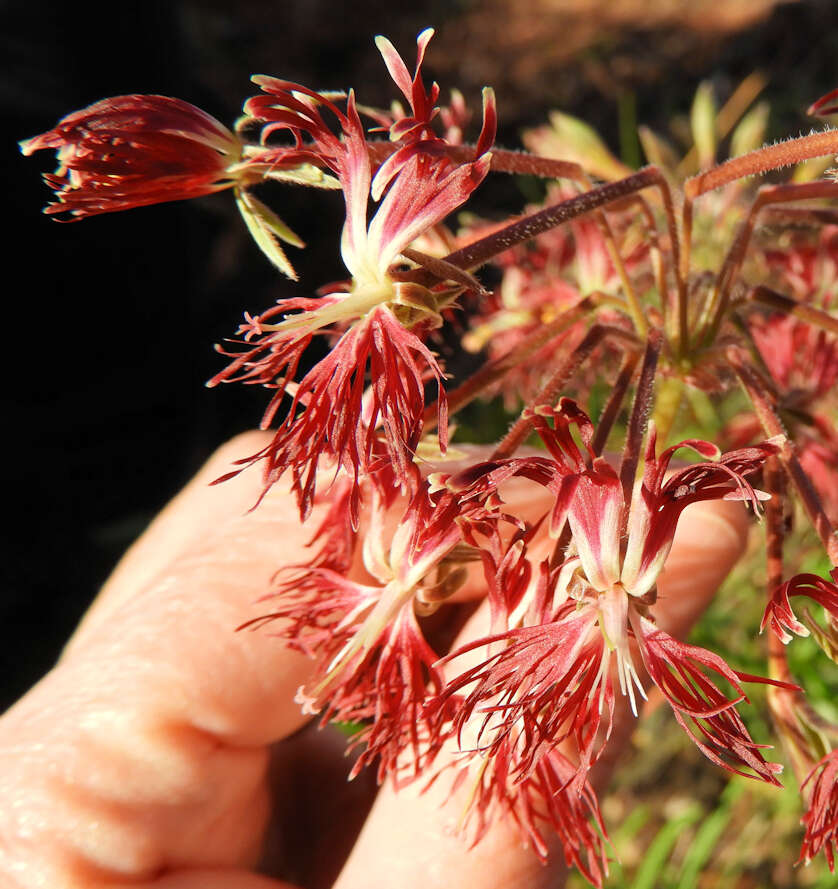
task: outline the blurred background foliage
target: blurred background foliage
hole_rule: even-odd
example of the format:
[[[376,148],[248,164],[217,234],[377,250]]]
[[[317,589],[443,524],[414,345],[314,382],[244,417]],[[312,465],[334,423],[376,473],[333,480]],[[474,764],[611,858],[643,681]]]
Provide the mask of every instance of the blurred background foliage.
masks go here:
[[[498,91],[501,145],[519,148],[521,129],[543,123],[554,108],[588,121],[627,164],[638,163],[637,123],[669,135],[683,130],[697,85],[708,80],[721,102],[754,70],[766,76],[771,140],[810,129],[804,108],[837,84],[838,5],[832,0],[460,0],[415,0],[410,4],[357,0],[352,9],[332,0],[174,0],[62,6],[43,0],[0,2],[0,101],[2,108],[7,233],[6,342],[13,350],[4,375],[9,452],[5,490],[10,518],[0,602],[2,706],[8,705],[52,665],[65,638],[125,548],[218,444],[259,421],[262,393],[236,386],[207,392],[202,384],[222,366],[210,345],[233,332],[243,310],[261,311],[279,297],[304,294],[343,274],[337,250],[341,214],[340,199],[286,189],[274,199],[283,216],[311,246],[292,255],[302,283],[281,281],[250,241],[227,194],[96,218],[71,226],[58,225],[38,214],[48,196],[37,175],[52,168],[52,159],[25,160],[16,153],[16,141],[50,128],[60,116],[105,96],[134,92],[178,95],[231,124],[252,88],[250,73],[269,73],[325,90],[354,86],[366,104],[387,104],[395,94],[371,38],[385,33],[410,62],[417,31],[431,23],[437,30],[425,68],[446,90],[457,86],[476,110],[484,83]],[[821,862],[796,870],[800,812],[794,785],[781,792],[723,774],[706,762],[655,700],[633,741],[637,754],[619,773],[604,809],[619,860],[610,887],[828,887],[836,883]],[[734,667],[762,672],[760,641],[754,637],[762,607],[757,563],[750,559],[728,584],[696,632],[696,641],[711,647],[723,633]],[[792,646],[793,668],[834,716],[838,674],[806,639]],[[478,210],[517,212],[529,197],[512,178],[499,177],[476,203]],[[480,437],[483,420],[470,411],[460,425]],[[752,731],[767,739],[756,692]],[[816,549],[804,534],[795,545]],[[806,568],[823,571],[814,555]]]

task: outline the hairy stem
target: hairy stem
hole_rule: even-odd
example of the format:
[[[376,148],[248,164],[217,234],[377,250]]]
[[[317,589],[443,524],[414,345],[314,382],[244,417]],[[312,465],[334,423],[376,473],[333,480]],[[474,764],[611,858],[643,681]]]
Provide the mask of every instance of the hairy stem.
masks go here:
[[[583,319],[595,308],[596,302],[590,297],[586,297],[570,309],[562,313],[550,323],[539,328],[503,357],[487,362],[483,367],[448,394],[449,412],[452,414],[470,402],[507,373],[521,364],[535,352]],[[426,407],[424,418],[424,429],[429,432],[436,424],[437,410],[435,402]]]
[[[698,322],[697,343],[712,341],[718,332],[729,303],[731,291],[742,264],[755,227],[757,215],[766,206],[801,200],[838,197],[838,183],[824,182],[814,182],[763,187],[758,193],[730,248],[722,266],[712,293]]]
[[[595,324],[590,329],[582,341],[566,358],[533,400],[533,404],[554,404],[563,388],[606,335],[618,334],[625,336],[625,332],[605,325]],[[499,460],[509,458],[524,441],[531,432],[533,423],[531,417],[522,414],[492,453],[490,460]]]
[[[681,274],[685,279],[689,270],[689,248],[692,226],[693,202],[700,196],[736,180],[789,166],[814,158],[838,154],[838,130],[828,130],[761,148],[724,162],[687,180],[684,186],[684,203],[682,209],[682,229],[685,246]]]
[[[631,415],[629,420],[620,471],[620,476],[625,504],[631,503],[635,477],[643,441],[646,431],[654,397],[654,377],[663,341],[662,331],[653,328],[649,333],[645,350]]]
[[[626,393],[633,377],[640,355],[639,349],[627,351],[623,359],[623,363],[608,399],[597,424],[591,447],[595,455],[601,455],[606,446],[609,435],[624,401]]]
[[[498,254],[557,226],[633,194],[638,191],[653,186],[660,186],[664,180],[657,168],[647,167],[626,178],[612,183],[607,183],[524,217],[487,236],[476,241],[446,256],[444,260],[462,268],[476,269]]]
[[[584,174],[580,165],[573,162],[541,157],[526,152],[492,148],[490,169],[495,172],[523,175],[529,175],[549,179],[565,179],[581,182]],[[371,160],[376,164],[381,164],[398,149],[399,144],[381,140],[367,141],[367,147]],[[470,145],[446,146],[445,154],[457,163],[469,163],[475,160],[475,145]]]
[[[838,154],[838,130],[832,129],[780,142],[774,145],[764,147],[724,162],[687,180],[684,186],[685,197],[691,201],[703,194],[721,187],[735,180],[792,165],[814,158]]]
[[[810,521],[821,540],[833,565],[838,565],[838,538],[824,511],[819,497],[811,481],[803,469],[775,407],[770,388],[756,371],[747,361],[747,352],[736,346],[728,348],[728,358],[753,405],[759,419],[769,437],[778,437],[780,444],[780,460],[795,487]]]
[[[757,286],[748,292],[747,299],[775,309],[786,314],[794,316],[812,325],[823,329],[834,334],[838,334],[838,319],[829,314],[810,305],[796,301],[785,295],[764,286]]]

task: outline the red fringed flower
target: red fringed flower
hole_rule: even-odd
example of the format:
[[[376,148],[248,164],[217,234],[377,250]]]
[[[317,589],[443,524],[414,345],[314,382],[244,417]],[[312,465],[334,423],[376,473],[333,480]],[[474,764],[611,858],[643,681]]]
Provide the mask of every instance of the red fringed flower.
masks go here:
[[[478,720],[478,746],[493,752],[512,738],[519,747],[520,778],[526,777],[549,749],[571,739],[579,757],[579,774],[582,779],[607,740],[614,708],[613,676],[636,714],[636,693],[645,696],[632,651],[637,649],[651,679],[660,687],[685,730],[689,719],[698,729],[699,737],[687,732],[705,754],[724,767],[776,783],[780,765],[765,762],[734,707],[745,697],[739,681],[756,679],[731,670],[718,655],[676,641],[656,628],[651,616],[656,581],[671,547],[679,515],[689,503],[709,499],[742,499],[758,510],[761,495],[746,480],[777,449],[773,442],[728,453],[715,461],[698,463],[665,477],[675,450],[686,445],[706,457],[719,455],[709,442],[687,441],[656,456],[654,431],[649,435],[644,476],[636,487],[629,507],[617,472],[589,450],[593,432],[591,422],[575,403],[563,398],[558,408],[539,408],[531,417],[552,458],[518,458],[480,466],[446,480],[449,487],[466,497],[489,497],[499,481],[514,473],[548,486],[556,496],[550,519],[552,534],[559,535],[567,522],[572,544],[562,564],[542,563],[522,606],[518,605],[509,630],[475,642],[450,655],[446,661],[488,644],[490,656],[446,685],[443,699],[468,690],[454,720],[461,736],[470,720]],[[734,698],[728,698],[706,673],[714,673],[734,688]]]
[[[740,685],[741,681],[771,682],[766,679],[732,670],[721,657],[707,650],[681,642],[661,631],[648,619],[640,617],[634,620],[634,632],[645,667],[651,679],[662,692],[670,704],[677,720],[704,755],[717,765],[746,777],[757,777],[779,786],[777,776],[782,770],[782,765],[765,761],[759,751],[766,746],[754,743],[735,707],[739,702],[749,700]],[[731,699],[709,678],[708,673],[714,673],[733,688],[736,696]],[[698,736],[690,731],[687,719],[698,729]]]
[[[838,750],[834,750],[822,759],[805,781],[802,789],[809,794],[809,807],[802,820],[805,827],[805,833],[801,848],[800,861],[808,863],[823,849],[830,871],[834,873],[835,859],[835,850],[838,843]]]
[[[808,114],[814,116],[825,116],[838,113],[838,89],[835,89],[823,96],[812,104],[807,111]]]
[[[21,151],[27,155],[42,149],[56,148],[59,165],[55,173],[45,175],[45,180],[56,192],[57,201],[44,208],[47,214],[66,214],[73,219],[145,205],[200,196],[235,186],[239,179],[230,169],[241,161],[243,145],[239,138],[214,118],[189,103],[174,98],[152,95],[127,95],[102,100],[65,117],[50,131],[21,142]]]
[[[838,567],[831,571],[832,583],[814,574],[799,574],[784,583],[774,591],[763,616],[761,630],[768,625],[781,641],[787,644],[792,640],[791,632],[801,637],[809,635],[809,629],[797,620],[790,603],[791,597],[804,596],[818,602],[826,611],[833,622],[838,621]]]
[[[363,543],[363,566],[375,582],[365,583],[347,577],[349,557],[343,531],[349,524],[348,479],[335,487],[338,499],[318,533],[324,540],[324,551],[307,563],[284,570],[270,599],[278,601],[274,612],[249,623],[250,627],[278,620],[282,639],[317,660],[316,678],[297,695],[308,712],[322,712],[322,720],[368,723],[354,741],[365,746],[356,766],[356,772],[379,756],[379,779],[389,774],[397,783],[415,778],[436,754],[449,729],[451,711],[446,708],[426,709],[426,698],[440,694],[443,683],[436,654],[425,640],[416,616],[448,598],[464,581],[463,571],[446,565],[446,558],[459,543],[474,539],[474,533],[491,532],[497,521],[490,512],[478,506],[462,508],[447,491],[433,498],[422,485],[407,505],[394,531],[388,511],[395,511],[393,487],[365,488],[372,498],[364,514],[370,520],[361,535],[355,534],[351,549]]]
[[[439,411],[445,420],[445,397],[442,385],[443,374],[433,354],[414,333],[404,328],[387,306],[377,307],[339,337],[329,353],[296,383],[291,382],[312,334],[261,337],[253,348],[237,357],[210,385],[233,380],[262,384],[276,391],[262,419],[261,428],[268,428],[286,391],[294,395],[288,412],[269,444],[245,463],[262,461],[266,488],[272,486],[290,466],[301,515],[308,516],[314,496],[320,458],[333,460],[344,467],[357,486],[361,474],[377,472],[386,458],[400,483],[409,478],[411,461],[422,431],[422,416],[415,407],[424,404],[424,387],[428,378],[436,380],[440,395]],[[324,301],[288,300],[292,307]],[[358,513],[355,507],[350,515],[353,526],[358,527]],[[384,429],[383,448],[379,447],[378,428]],[[260,326],[262,318],[251,323]]]
[[[521,781],[515,744],[506,738],[488,757],[477,755],[460,767],[453,783],[453,789],[469,786],[469,804],[462,827],[474,846],[480,842],[496,819],[510,819],[517,827],[523,839],[545,863],[550,853],[549,839],[552,834],[559,838],[567,866],[576,866],[588,881],[599,889],[608,873],[608,861],[605,849],[607,837],[595,792],[588,782],[575,782],[576,768],[559,750],[551,749],[541,759],[529,776]]]
[[[330,355],[313,367],[293,390],[293,401],[272,442],[254,458],[266,460],[265,477],[268,486],[290,468],[303,517],[310,510],[320,458],[340,465],[357,481],[361,475],[374,474],[378,463],[376,444],[381,432],[398,483],[409,483],[409,470],[422,430],[425,406],[424,385],[430,380],[437,382],[439,445],[444,453],[447,441],[447,418],[441,367],[421,339],[427,329],[441,324],[440,310],[452,300],[452,290],[436,291],[391,278],[390,267],[406,246],[462,204],[487,174],[495,126],[494,103],[490,93],[485,96],[483,128],[473,163],[455,163],[445,153],[446,143],[430,130],[438,88],[425,89],[419,72],[430,31],[420,35],[416,71],[413,79],[391,45],[382,38],[377,42],[392,75],[410,103],[412,113],[393,124],[391,136],[398,146],[375,174],[353,94],[348,94],[345,113],[329,98],[298,85],[267,77],[255,78],[265,93],[246,102],[245,113],[262,125],[262,141],[281,130],[292,134],[297,152],[318,155],[319,163],[335,174],[344,192],[346,216],[341,245],[343,259],[352,278],[345,290],[339,288],[321,300],[289,300],[255,319],[250,319],[246,338],[249,349],[209,383],[243,379],[277,388],[262,425],[269,423],[284,392],[291,391],[290,381],[310,336],[316,332],[342,333]],[[335,135],[322,116],[325,109],[337,119],[341,136]],[[369,197],[380,203],[368,224]],[[279,312],[299,310],[275,321]]]

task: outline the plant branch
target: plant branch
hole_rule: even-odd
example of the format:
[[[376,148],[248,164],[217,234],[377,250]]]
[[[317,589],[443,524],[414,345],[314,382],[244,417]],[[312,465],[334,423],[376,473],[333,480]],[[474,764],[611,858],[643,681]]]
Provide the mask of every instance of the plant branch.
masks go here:
[[[568,310],[562,313],[551,322],[539,328],[503,357],[489,361],[479,370],[448,394],[448,407],[451,414],[462,408],[510,371],[518,366],[539,349],[585,318],[596,306],[595,299],[587,297]],[[429,432],[436,424],[437,412],[436,401],[426,407],[424,417],[424,429]]]
[[[620,329],[600,324],[594,324],[578,346],[570,353],[533,400],[534,404],[554,404],[563,388],[606,335],[628,336],[632,342],[632,337]],[[495,449],[489,460],[499,460],[509,458],[524,441],[531,432],[533,423],[532,418],[522,414]]]
[[[838,334],[838,319],[823,311],[805,303],[799,302],[785,295],[764,286],[756,286],[749,291],[746,298],[751,301],[773,308],[785,314],[794,316],[808,323],[834,334]]]
[[[643,441],[651,412],[654,393],[654,377],[663,341],[662,331],[653,328],[649,333],[645,350],[633,406],[626,434],[626,439],[619,473],[624,495],[624,502],[628,505],[631,501],[635,477]]]
[[[640,357],[640,352],[637,348],[626,352],[623,359],[623,363],[608,399],[597,424],[591,447],[595,455],[601,455],[606,445],[611,430],[616,420]]]
[[[811,523],[821,540],[833,565],[838,565],[838,538],[824,511],[818,495],[811,481],[803,469],[776,409],[771,390],[756,371],[747,361],[747,354],[740,347],[732,346],[727,351],[729,360],[753,405],[759,419],[768,436],[778,438],[780,446],[779,458],[796,489]]]

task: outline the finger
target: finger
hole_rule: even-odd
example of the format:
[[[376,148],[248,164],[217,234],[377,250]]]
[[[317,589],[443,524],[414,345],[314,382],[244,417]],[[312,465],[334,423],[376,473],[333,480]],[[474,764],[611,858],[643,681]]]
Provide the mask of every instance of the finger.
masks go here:
[[[516,887],[557,889],[566,873],[560,849],[554,848],[546,868],[529,849],[524,848],[515,825],[509,820],[496,820],[481,843],[471,850],[454,830],[467,802],[468,787],[463,787],[446,802],[448,788],[439,780],[423,795],[420,782],[396,794],[389,785],[381,789],[362,833],[336,885],[336,889],[376,889],[397,885],[406,889],[439,889],[443,887],[479,885],[484,889]],[[669,632],[686,632],[688,625],[709,602],[718,585],[742,553],[747,527],[741,504],[699,503],[684,511],[664,575],[660,579],[663,615]],[[590,777],[599,792],[603,791],[626,745],[635,721],[626,707],[618,711],[611,739]],[[488,633],[488,609],[482,606],[466,629],[460,642]]]
[[[114,879],[147,880],[176,868],[233,867],[256,861],[268,804],[264,781],[268,743],[292,733],[304,720],[292,698],[309,674],[309,662],[266,634],[236,633],[234,628],[254,614],[253,599],[268,588],[272,574],[284,563],[301,560],[310,529],[300,527],[292,497],[274,490],[254,513],[240,514],[238,492],[208,520],[188,494],[164,521],[177,530],[177,556],[166,564],[167,540],[159,525],[145,548],[153,567],[138,567],[139,584],[127,569],[56,668],[0,720],[0,873],[24,873],[21,885],[100,886]]]

